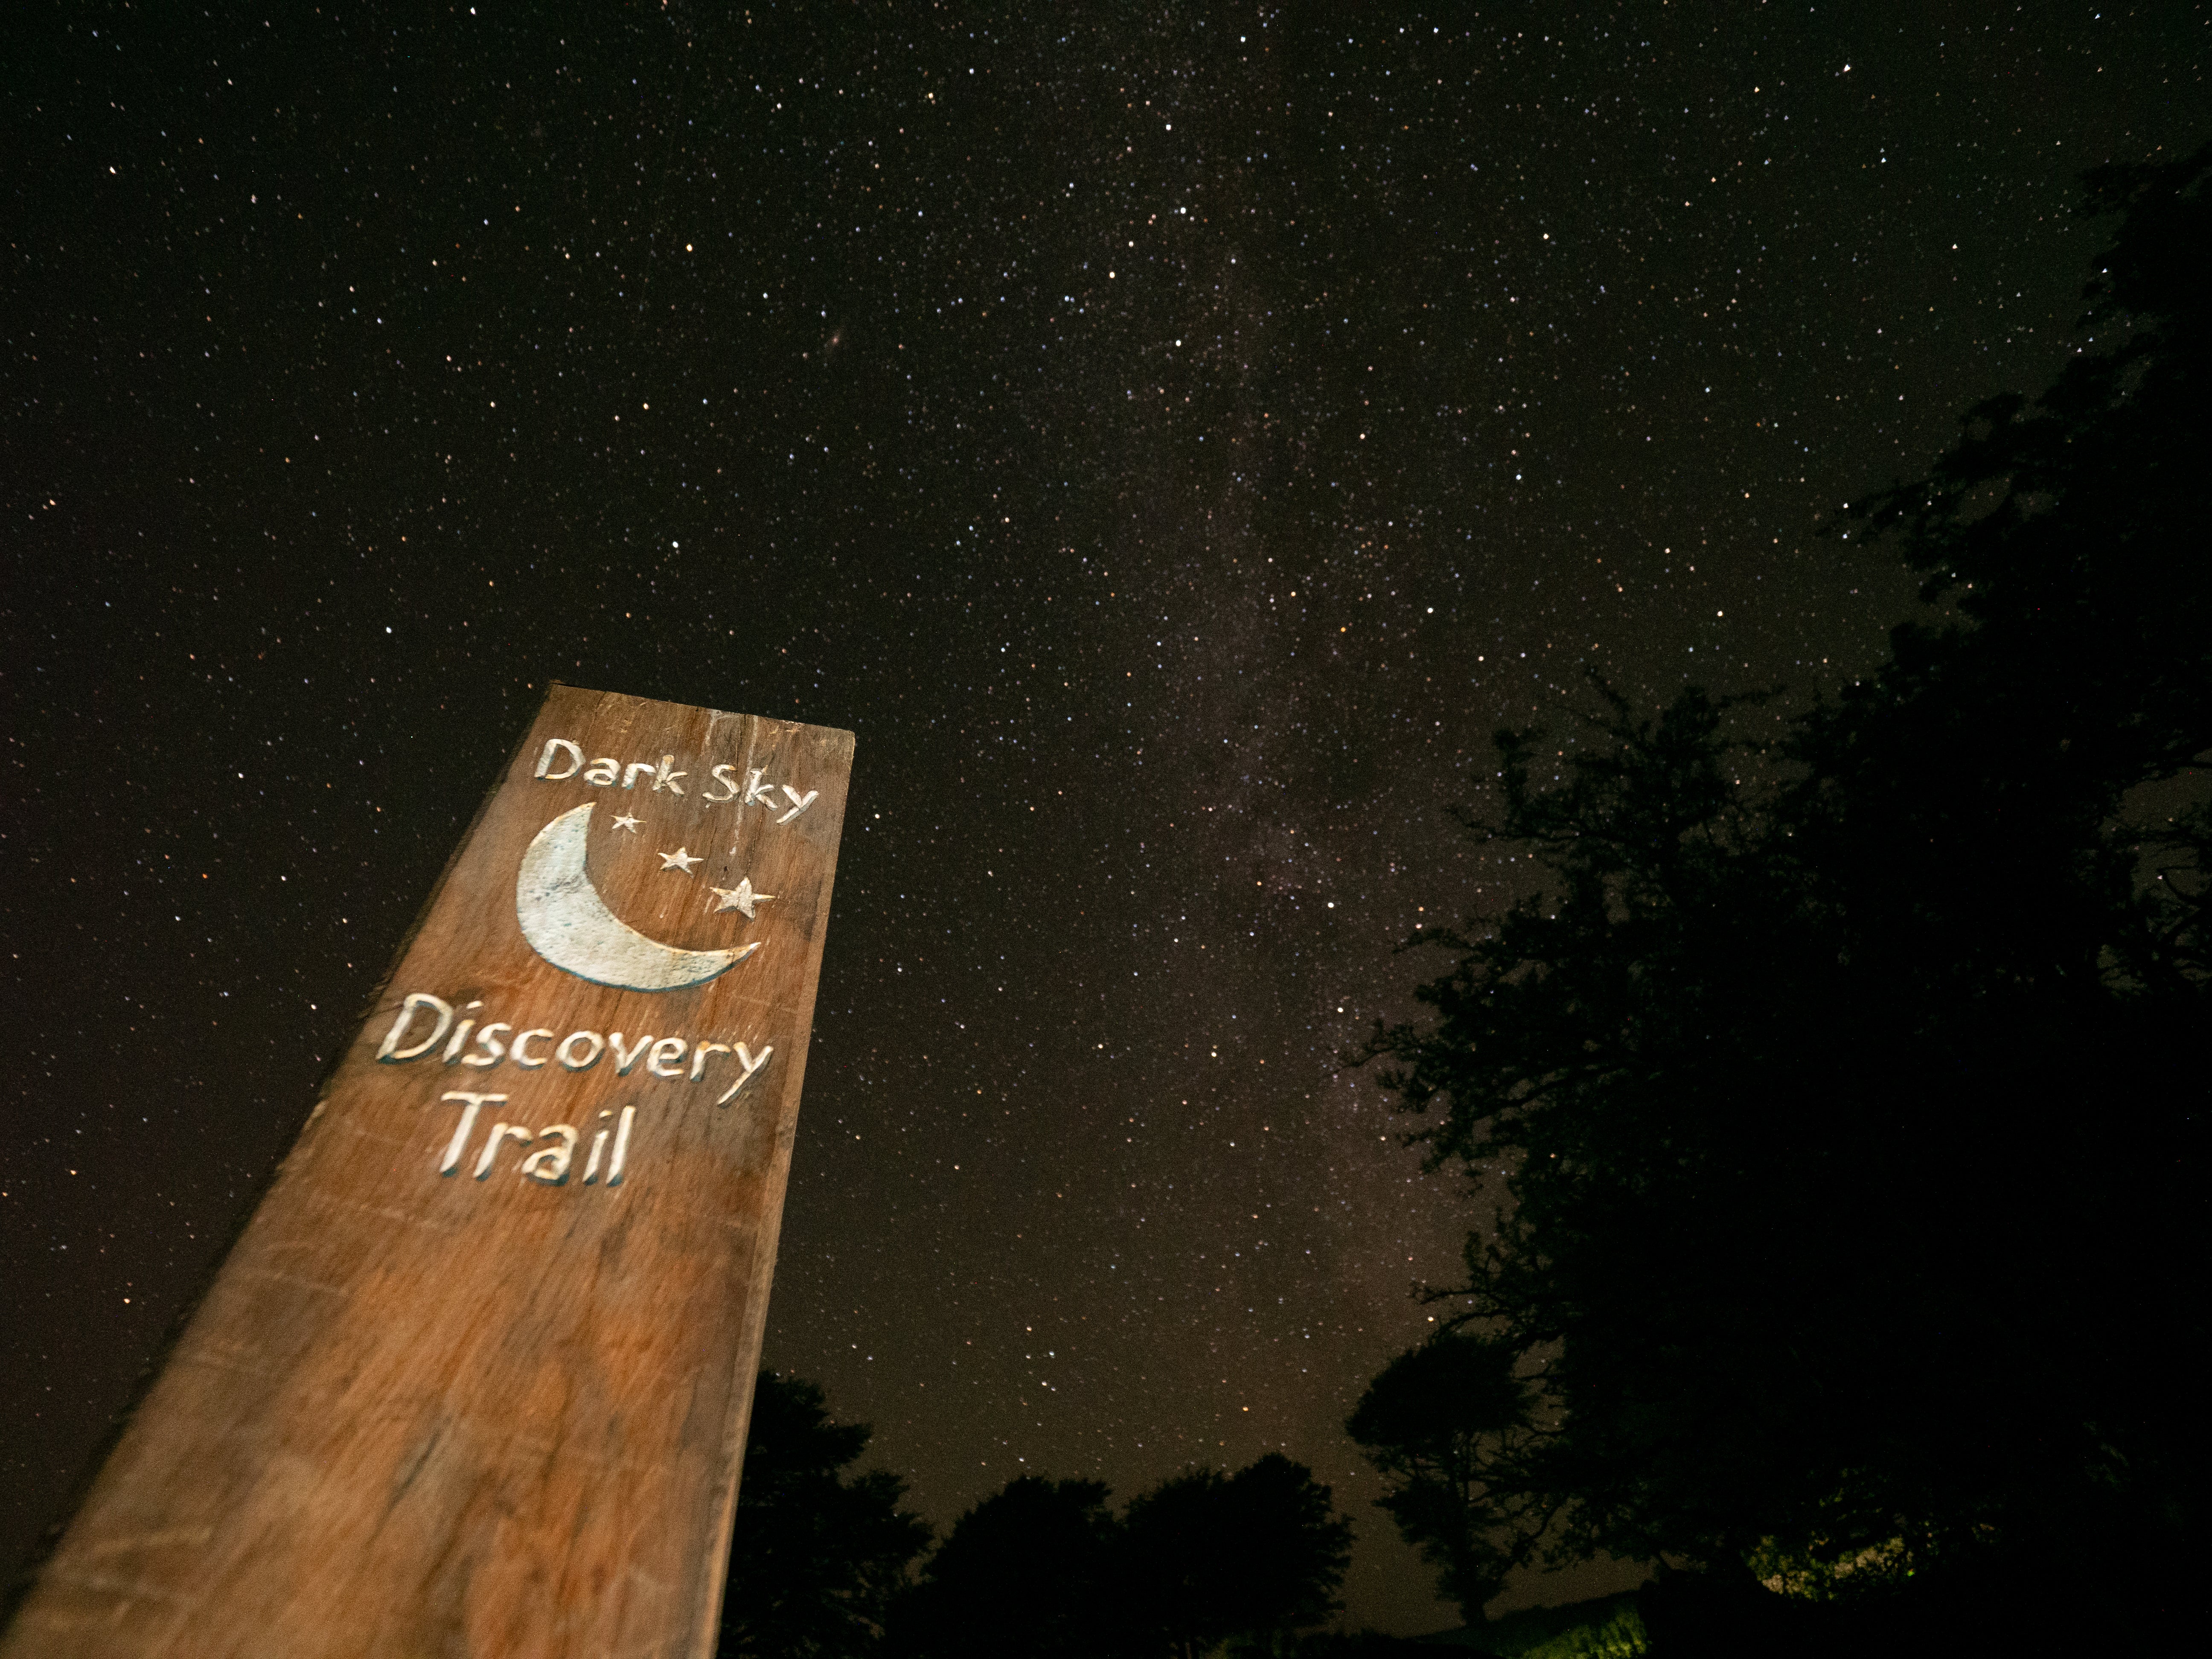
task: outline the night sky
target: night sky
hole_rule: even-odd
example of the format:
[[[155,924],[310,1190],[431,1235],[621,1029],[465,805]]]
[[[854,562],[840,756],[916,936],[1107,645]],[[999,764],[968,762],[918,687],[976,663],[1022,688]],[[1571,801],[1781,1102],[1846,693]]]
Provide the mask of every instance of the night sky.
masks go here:
[[[550,680],[849,727],[860,742],[765,1360],[820,1381],[938,1527],[1016,1474],[1097,1476],[1125,1498],[1191,1462],[1238,1467],[1275,1448],[1310,1464],[1360,1528],[1346,1618],[1410,1632],[1455,1622],[1393,1534],[1340,1422],[1380,1364],[1431,1328],[1415,1287],[1449,1283],[1477,1201],[1455,1178],[1424,1176],[1375,1082],[1340,1057],[1444,961],[1393,946],[1520,890],[1522,868],[1483,860],[1446,811],[1482,799],[1493,729],[1589,707],[1589,665],[1648,708],[1683,686],[1790,686],[1765,723],[1873,665],[1911,584],[1816,529],[1825,509],[1925,465],[1981,397],[2041,385],[2063,359],[2098,228],[2069,216],[2082,168],[2183,154],[2208,126],[2201,6],[763,7],[570,5],[9,8],[0,487],[6,531],[4,859],[9,1155],[0,1168],[6,1556],[30,1547],[290,1141],[431,884]],[[1523,1583],[1517,1599],[1564,1600],[1620,1582],[1601,1567]]]

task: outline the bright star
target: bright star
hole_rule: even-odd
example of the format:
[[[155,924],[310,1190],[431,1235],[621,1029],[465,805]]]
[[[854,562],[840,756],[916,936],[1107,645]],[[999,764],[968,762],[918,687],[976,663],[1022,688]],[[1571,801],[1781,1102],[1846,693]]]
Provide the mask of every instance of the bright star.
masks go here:
[[[659,854],[663,860],[664,872],[673,868],[689,875],[692,866],[702,860],[696,856],[690,855],[685,848],[681,847],[673,854],[664,853]]]
[[[773,899],[773,895],[757,893],[752,890],[749,878],[742,878],[734,890],[710,889],[720,896],[720,902],[713,907],[714,913],[734,908],[739,909],[747,919],[756,919],[756,904]]]
[[[623,815],[612,819],[613,827],[635,834],[640,820],[634,816]]]

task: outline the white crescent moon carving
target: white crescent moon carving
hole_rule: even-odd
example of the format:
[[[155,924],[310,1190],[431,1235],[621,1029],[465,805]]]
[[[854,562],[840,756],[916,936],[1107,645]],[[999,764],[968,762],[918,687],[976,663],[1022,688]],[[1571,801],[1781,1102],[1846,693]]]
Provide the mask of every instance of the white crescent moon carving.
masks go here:
[[[524,938],[540,956],[557,968],[596,983],[628,990],[660,992],[704,983],[744,959],[760,946],[757,940],[735,951],[690,951],[660,944],[627,925],[608,909],[592,884],[586,869],[586,836],[593,805],[588,803],[556,817],[537,835],[521,858],[516,890],[516,913]]]

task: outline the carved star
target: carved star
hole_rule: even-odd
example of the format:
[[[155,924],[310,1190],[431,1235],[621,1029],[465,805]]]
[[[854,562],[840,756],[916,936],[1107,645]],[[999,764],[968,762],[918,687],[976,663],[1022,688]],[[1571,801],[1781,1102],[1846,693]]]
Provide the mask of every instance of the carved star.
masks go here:
[[[734,890],[710,889],[720,896],[720,902],[713,907],[713,914],[734,908],[739,910],[748,920],[756,919],[756,905],[770,900],[775,896],[753,891],[749,878],[742,878]]]
[[[635,816],[623,815],[612,819],[613,827],[629,831],[633,834],[636,834],[640,821]]]
[[[674,854],[664,853],[658,854],[663,859],[663,870],[678,870],[689,876],[692,866],[702,860],[699,857],[689,854],[685,848],[680,847]]]

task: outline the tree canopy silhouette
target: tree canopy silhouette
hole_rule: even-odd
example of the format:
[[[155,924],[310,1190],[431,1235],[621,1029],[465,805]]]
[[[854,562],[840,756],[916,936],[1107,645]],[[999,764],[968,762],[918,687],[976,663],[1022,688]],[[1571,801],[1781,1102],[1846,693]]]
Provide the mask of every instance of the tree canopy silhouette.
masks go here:
[[[1108,1489],[1098,1482],[1021,1477],[963,1516],[891,1617],[890,1649],[919,1659],[951,1659],[951,1656],[1111,1656],[1113,1659],[1188,1659],[1224,1644],[1269,1652],[1331,1614],[1349,1557],[1351,1527],[1334,1514],[1330,1492],[1303,1467],[1273,1453],[1230,1476],[1206,1468],[1173,1477],[1132,1501],[1118,1520],[1108,1507]]]
[[[961,1516],[892,1616],[890,1649],[902,1655],[985,1658],[1034,1655],[1102,1656],[1115,1653],[1120,1610],[1112,1589],[1109,1557],[1115,1525],[1103,1482],[1018,1477]]]
[[[853,1659],[876,1650],[890,1600],[932,1536],[925,1522],[899,1508],[904,1485],[887,1471],[872,1471],[848,1478],[843,1472],[863,1455],[872,1433],[866,1425],[839,1425],[830,1418],[822,1389],[805,1380],[764,1370],[757,1381],[732,1535],[718,1652],[725,1659]]]
[[[2207,451],[2212,253],[2212,146],[2182,161],[2091,174],[2090,207],[2123,216],[2093,283],[2083,348],[2041,398],[1984,403],[1929,475],[1853,507],[1838,526],[1899,550],[1941,611],[1898,628],[1881,670],[1795,722],[1760,770],[1728,735],[1733,702],[1692,687],[1651,716],[1601,684],[1594,738],[1542,788],[1535,733],[1501,732],[1497,814],[1470,829],[1534,854],[1547,888],[1440,939],[1457,960],[1418,993],[1433,1018],[1376,1032],[1370,1045],[1431,1155],[1504,1184],[1503,1218],[1467,1251],[1474,1316],[1544,1364],[1547,1425],[1494,1474],[1493,1487],[1559,1516],[1566,1548],[1754,1564],[1772,1583],[1825,1591],[2008,1551],[2054,1558],[2096,1531],[2159,1549],[2203,1531],[2203,1436],[2188,1382],[2203,1346],[2205,1032],[2212,1030],[2204,910],[2212,705],[2212,564],[2197,484]]]
[[[1393,1517],[1401,1534],[1437,1571],[1438,1593],[1458,1605],[1467,1625],[1484,1622],[1484,1605],[1498,1595],[1511,1568],[1523,1557],[1521,1501],[1492,1490],[1496,1473],[1524,1447],[1529,1419],[1530,1389],[1516,1374],[1523,1355],[1514,1340],[1448,1330],[1395,1358],[1369,1387],[1345,1425],[1389,1488],[1376,1504]]]
[[[1123,1522],[1119,1564],[1133,1638],[1130,1651],[1195,1656],[1234,1636],[1264,1648],[1299,1631],[1321,1624],[1338,1607],[1334,1597],[1348,1564],[1352,1528],[1334,1514],[1330,1489],[1315,1481],[1308,1469],[1275,1453],[1231,1475],[1201,1468],[1170,1479],[1129,1503]]]

